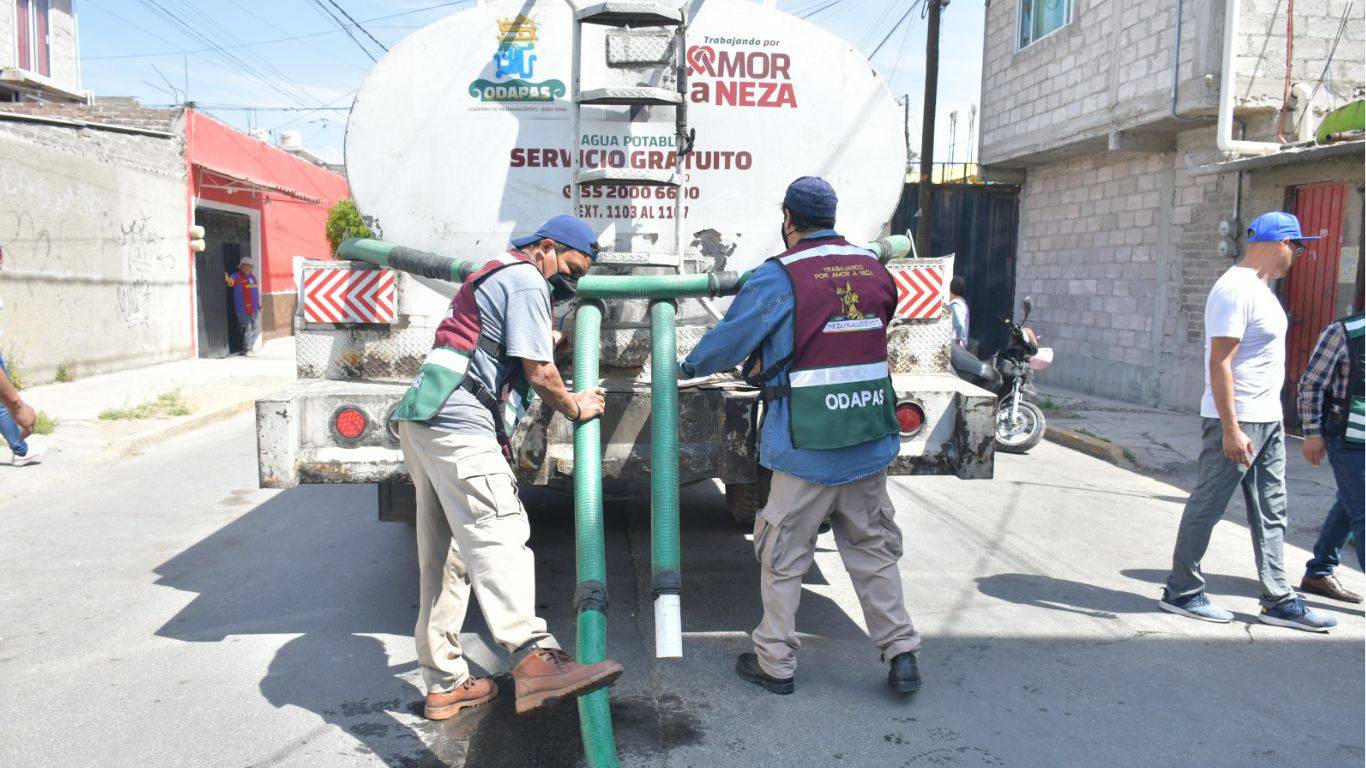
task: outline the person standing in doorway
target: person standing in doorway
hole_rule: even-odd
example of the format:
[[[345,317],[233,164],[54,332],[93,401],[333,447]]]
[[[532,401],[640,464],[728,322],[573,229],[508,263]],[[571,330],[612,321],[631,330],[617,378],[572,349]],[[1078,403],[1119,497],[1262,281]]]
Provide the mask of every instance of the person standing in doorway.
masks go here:
[[[768,407],[761,429],[760,462],[774,472],[767,504],[756,518],[752,543],[761,567],[762,620],[751,636],[753,650],[739,655],[735,669],[741,678],[778,695],[795,692],[796,652],[801,644],[795,623],[805,575],[813,562],[819,526],[829,517],[839,554],[853,582],[872,641],[889,667],[888,684],[898,693],[913,693],[922,684],[916,655],[922,643],[905,605],[899,562],[904,543],[889,493],[887,468],[901,449],[887,358],[887,327],[894,313],[897,293],[890,274],[871,252],[853,245],[835,231],[837,198],[831,185],[818,177],[801,177],[785,193],[780,226],[785,250],[757,267],[720,321],[677,366],[683,379],[714,374],[742,363]]]
[[[956,276],[951,279],[949,288],[950,298],[949,304],[952,320],[953,343],[965,349],[969,347],[969,327],[970,317],[969,308],[964,296],[966,289],[966,283],[963,277]]]
[[[259,285],[254,272],[254,262],[249,256],[240,260],[236,273],[226,276],[227,285],[233,289],[234,306],[239,326],[242,334],[243,352],[244,356],[253,356],[259,351],[261,331],[261,309]]]
[[[1297,218],[1285,212],[1270,212],[1255,219],[1248,230],[1246,253],[1241,261],[1218,278],[1208,297],[1205,310],[1206,356],[1206,384],[1201,406],[1204,443],[1199,459],[1199,480],[1183,511],[1173,555],[1173,566],[1158,606],[1163,610],[1207,622],[1228,623],[1234,614],[1209,602],[1200,566],[1216,523],[1220,520],[1235,490],[1242,487],[1262,592],[1260,622],[1323,633],[1336,625],[1336,618],[1311,610],[1286,581],[1283,559],[1283,543],[1287,520],[1283,415],[1280,397],[1285,375],[1287,316],[1269,283],[1288,274],[1295,257],[1304,250],[1303,241],[1317,239],[1303,236]]]
[[[1337,484],[1337,497],[1324,522],[1300,586],[1301,591],[1352,603],[1362,603],[1362,596],[1345,588],[1333,573],[1349,537],[1353,539],[1359,568],[1366,564],[1366,542],[1363,538],[1363,439],[1366,414],[1362,391],[1366,388],[1366,321],[1359,296],[1355,314],[1330,324],[1321,334],[1298,385],[1297,401],[1304,437],[1302,455],[1314,466],[1320,465],[1326,454]]]

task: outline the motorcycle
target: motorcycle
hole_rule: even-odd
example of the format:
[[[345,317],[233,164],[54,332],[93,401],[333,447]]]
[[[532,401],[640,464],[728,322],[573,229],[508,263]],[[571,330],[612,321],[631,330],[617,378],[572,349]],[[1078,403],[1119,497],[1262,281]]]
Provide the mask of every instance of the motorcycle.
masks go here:
[[[952,365],[959,377],[997,394],[996,443],[998,450],[1010,453],[1026,453],[1041,441],[1046,429],[1046,419],[1043,410],[1025,397],[1038,398],[1038,393],[1032,384],[1035,373],[1049,367],[1053,359],[1053,348],[1040,346],[1038,337],[1033,330],[1024,325],[1032,309],[1032,298],[1025,297],[1023,318],[1017,323],[1008,319],[1004,321],[1010,328],[1010,337],[1006,347],[984,362],[965,349],[955,344],[952,348]]]

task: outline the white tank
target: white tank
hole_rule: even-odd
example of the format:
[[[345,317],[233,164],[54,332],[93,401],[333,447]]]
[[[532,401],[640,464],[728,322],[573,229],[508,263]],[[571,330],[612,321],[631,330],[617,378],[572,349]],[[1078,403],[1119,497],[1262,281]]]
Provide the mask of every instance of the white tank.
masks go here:
[[[570,136],[572,8],[565,0],[492,2],[452,15],[409,36],[387,53],[362,84],[350,113],[345,150],[347,172],[360,212],[376,218],[384,240],[479,261],[498,253],[512,236],[529,233],[547,217],[571,211],[569,153],[577,147],[584,167],[666,168],[675,149],[675,110],[668,107],[618,107],[584,107],[580,140]],[[745,0],[702,0],[692,5],[688,31],[688,124],[697,134],[689,164],[684,238],[707,268],[748,269],[780,250],[780,203],[788,182],[803,175],[821,175],[833,185],[840,199],[838,229],[853,241],[872,239],[884,232],[902,191],[906,156],[902,114],[879,74],[853,47],[818,26]],[[599,230],[603,248],[625,251],[667,250],[674,240],[674,205],[667,187],[609,186],[585,193],[578,213]],[[583,33],[581,88],[655,84],[640,71],[607,67],[607,27],[586,26]]]

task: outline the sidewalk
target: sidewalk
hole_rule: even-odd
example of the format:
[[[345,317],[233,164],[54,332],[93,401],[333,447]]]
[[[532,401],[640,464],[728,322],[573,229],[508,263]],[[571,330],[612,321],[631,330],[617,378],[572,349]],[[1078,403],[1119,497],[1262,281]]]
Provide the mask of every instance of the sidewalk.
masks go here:
[[[1174,485],[1188,492],[1193,488],[1198,475],[1197,462],[1202,443],[1201,420],[1197,413],[1182,413],[1153,409],[1082,393],[1050,387],[1040,389],[1048,424],[1047,439]],[[1287,435],[1286,443],[1286,471],[1293,532],[1314,535],[1335,498],[1336,489],[1331,471],[1327,466],[1313,467],[1301,455],[1302,438]],[[1231,504],[1237,519],[1242,519],[1242,498],[1237,493]]]
[[[9,452],[0,446],[0,472],[9,486],[11,474],[42,475],[88,461],[105,461],[140,452],[169,438],[250,409],[257,398],[295,381],[295,340],[289,336],[265,343],[260,354],[251,358],[237,356],[221,359],[189,359],[25,389],[21,394],[34,409],[56,420],[55,432],[39,439],[48,440],[48,452],[43,462],[19,469],[8,467]],[[161,396],[185,415],[159,413],[141,418],[99,418],[114,410],[129,410],[154,402]]]

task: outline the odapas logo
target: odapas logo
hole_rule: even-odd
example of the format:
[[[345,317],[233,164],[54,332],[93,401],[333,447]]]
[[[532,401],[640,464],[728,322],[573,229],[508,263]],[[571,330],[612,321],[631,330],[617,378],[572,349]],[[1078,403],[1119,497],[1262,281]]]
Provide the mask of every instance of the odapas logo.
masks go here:
[[[493,58],[495,65],[494,80],[478,79],[469,84],[469,94],[485,102],[550,102],[565,95],[567,86],[559,79],[550,79],[539,82],[533,81],[538,56],[534,52],[538,34],[537,23],[529,17],[520,15],[512,19],[499,19],[499,46]]]

